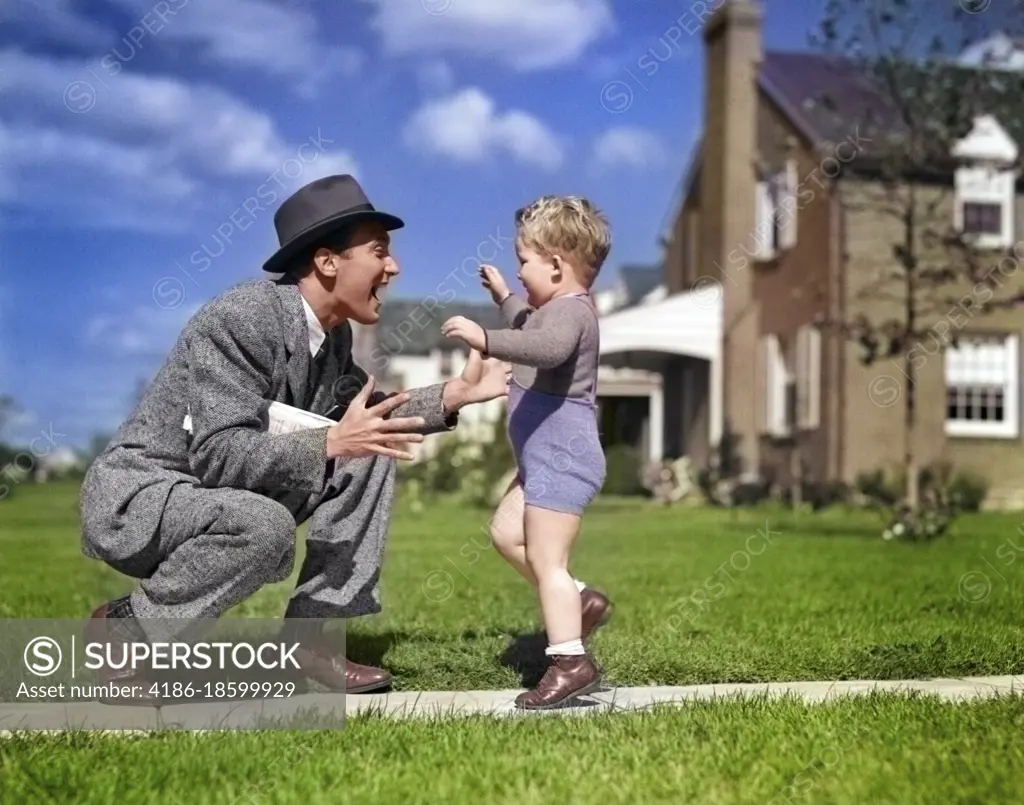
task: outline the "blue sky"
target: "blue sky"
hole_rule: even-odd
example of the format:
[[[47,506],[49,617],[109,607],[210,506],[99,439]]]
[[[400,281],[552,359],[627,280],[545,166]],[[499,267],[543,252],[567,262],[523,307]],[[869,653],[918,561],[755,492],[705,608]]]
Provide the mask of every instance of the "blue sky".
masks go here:
[[[129,408],[135,384],[154,375],[183,325],[196,308],[236,282],[263,275],[260,266],[277,245],[271,217],[282,199],[306,182],[330,173],[354,172],[376,205],[407,220],[393,243],[403,271],[393,295],[414,299],[429,293],[467,258],[492,255],[511,274],[515,257],[509,243],[514,208],[545,192],[586,194],[607,212],[615,243],[600,285],[611,283],[620,264],[658,261],[657,242],[698,130],[702,99],[702,55],[697,27],[703,3],[687,0],[612,3],[599,0],[187,0],[21,0],[0,9],[0,392],[12,394],[25,410],[6,436],[27,439],[50,427],[65,445],[84,445],[94,432],[115,429]],[[773,0],[765,21],[765,46],[774,49],[805,49],[816,3]],[[483,300],[482,291],[470,284],[460,297]]]

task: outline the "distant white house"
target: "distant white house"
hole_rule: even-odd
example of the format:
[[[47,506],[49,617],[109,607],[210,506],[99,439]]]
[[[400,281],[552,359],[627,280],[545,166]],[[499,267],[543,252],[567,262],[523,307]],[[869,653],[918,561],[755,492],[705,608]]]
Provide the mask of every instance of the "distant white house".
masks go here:
[[[1024,37],[1012,36],[1002,32],[998,32],[986,38],[973,43],[962,52],[959,58],[960,63],[967,66],[1016,71],[1024,71]]]
[[[34,457],[33,477],[36,482],[45,482],[55,477],[59,477],[69,472],[83,469],[83,461],[79,454],[70,447],[59,447],[54,450],[45,454]]]

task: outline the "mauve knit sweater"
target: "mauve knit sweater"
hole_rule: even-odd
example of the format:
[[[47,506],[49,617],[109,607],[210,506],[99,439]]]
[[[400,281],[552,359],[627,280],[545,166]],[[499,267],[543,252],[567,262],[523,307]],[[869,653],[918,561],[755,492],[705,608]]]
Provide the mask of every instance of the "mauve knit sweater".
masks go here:
[[[524,388],[553,395],[577,398],[587,398],[596,384],[595,374],[599,350],[599,328],[596,315],[589,297],[556,297],[536,310],[515,294],[510,294],[502,303],[499,308],[510,328],[486,330],[485,357],[493,357],[513,364],[513,377]]]

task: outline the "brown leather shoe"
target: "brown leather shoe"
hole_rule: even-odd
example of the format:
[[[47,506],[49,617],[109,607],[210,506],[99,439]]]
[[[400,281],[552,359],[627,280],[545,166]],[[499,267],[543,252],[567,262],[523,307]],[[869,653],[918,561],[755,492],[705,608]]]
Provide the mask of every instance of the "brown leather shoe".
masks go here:
[[[568,705],[576,698],[596,691],[601,685],[600,671],[587,655],[557,655],[552,658],[553,662],[535,689],[519,695],[515,700],[515,706],[520,709],[533,710],[548,710]]]
[[[583,589],[580,594],[581,598],[581,610],[582,618],[581,639],[585,640],[598,628],[604,625],[610,618],[613,610],[610,600],[603,594],[588,587]]]
[[[126,667],[114,668],[105,666],[96,670],[96,686],[114,686],[125,695],[97,695],[96,700],[105,704],[124,706],[139,706],[160,707],[162,702],[153,680],[149,677],[144,669]],[[127,645],[124,640],[112,634],[110,627],[115,620],[107,618],[109,601],[93,611],[84,631],[84,635],[86,643],[98,643],[104,645],[104,657],[109,649],[112,660],[117,660],[120,651],[127,651]]]
[[[358,664],[334,653],[330,646],[321,642],[317,642],[298,647],[294,654],[302,669],[303,675],[314,680],[333,691],[355,694],[373,691],[388,687],[391,683],[391,676],[386,670]]]

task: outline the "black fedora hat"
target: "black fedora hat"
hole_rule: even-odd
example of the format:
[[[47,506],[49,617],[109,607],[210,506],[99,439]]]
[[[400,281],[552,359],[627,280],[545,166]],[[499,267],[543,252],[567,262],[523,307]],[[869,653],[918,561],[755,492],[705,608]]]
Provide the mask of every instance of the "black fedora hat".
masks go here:
[[[402,228],[405,224],[400,218],[375,209],[354,176],[346,174],[328,176],[306,184],[285,200],[273,216],[280,247],[263,265],[264,272],[284,273],[293,259],[320,238],[345,226],[369,220],[379,221],[388,231]]]

